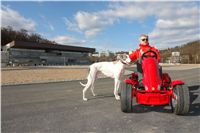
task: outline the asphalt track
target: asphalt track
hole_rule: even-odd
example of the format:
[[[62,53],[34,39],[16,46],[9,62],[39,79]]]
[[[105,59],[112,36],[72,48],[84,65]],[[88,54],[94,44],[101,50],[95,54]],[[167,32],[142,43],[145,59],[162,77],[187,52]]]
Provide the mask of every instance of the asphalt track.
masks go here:
[[[200,131],[200,68],[195,69],[181,70],[167,70],[173,79],[178,78],[184,80],[189,87],[190,93],[190,112],[184,116],[178,116],[172,113],[169,106],[154,107],[135,104],[133,105],[134,111],[131,113],[123,113],[120,109],[120,102],[115,100],[113,94],[113,80],[108,78],[102,79],[98,79],[95,85],[95,91],[98,95],[95,97],[92,96],[90,90],[86,93],[90,101],[84,102],[82,99],[82,88],[79,83],[79,81],[75,81],[52,83],[22,85],[8,86],[2,86],[1,93],[1,123],[2,133],[44,133],[82,133],[93,132],[104,133],[108,132],[113,133],[199,133]]]

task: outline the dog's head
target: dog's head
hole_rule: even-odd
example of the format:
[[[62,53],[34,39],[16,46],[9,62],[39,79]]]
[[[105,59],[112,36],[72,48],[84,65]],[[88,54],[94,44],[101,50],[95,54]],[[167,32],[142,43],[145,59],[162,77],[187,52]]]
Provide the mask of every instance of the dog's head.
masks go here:
[[[131,63],[131,59],[130,59],[129,55],[128,55],[124,53],[125,54],[121,54],[117,55],[117,60],[119,60],[123,63],[128,65],[129,64]]]

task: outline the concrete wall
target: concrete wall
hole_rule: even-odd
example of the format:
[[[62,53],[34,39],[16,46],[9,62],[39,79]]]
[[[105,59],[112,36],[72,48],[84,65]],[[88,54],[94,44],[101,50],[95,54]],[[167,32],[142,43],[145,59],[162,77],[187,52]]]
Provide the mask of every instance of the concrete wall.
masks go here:
[[[9,63],[9,52],[5,51],[1,51],[1,67],[6,67]]]

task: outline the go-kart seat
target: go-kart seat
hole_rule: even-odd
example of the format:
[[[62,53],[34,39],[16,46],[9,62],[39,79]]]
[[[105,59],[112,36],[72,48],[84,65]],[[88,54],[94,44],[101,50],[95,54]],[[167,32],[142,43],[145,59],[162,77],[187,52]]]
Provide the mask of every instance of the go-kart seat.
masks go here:
[[[143,73],[141,61],[141,58],[139,58],[136,62],[137,72],[138,72],[142,74]]]
[[[142,82],[143,74],[142,66],[141,62],[141,58],[139,58],[136,62],[136,68],[138,76],[138,79],[140,86],[143,86],[141,80]]]

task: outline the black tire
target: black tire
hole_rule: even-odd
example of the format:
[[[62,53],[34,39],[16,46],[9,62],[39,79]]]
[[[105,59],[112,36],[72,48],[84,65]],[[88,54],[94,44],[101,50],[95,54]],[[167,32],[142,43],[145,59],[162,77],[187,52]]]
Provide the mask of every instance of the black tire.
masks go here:
[[[125,84],[123,81],[121,89],[121,99],[120,97],[121,101],[121,108],[122,112],[128,113],[132,112],[132,85],[130,84]]]
[[[120,84],[120,86],[118,90],[118,95],[121,96],[121,91],[123,87],[124,89],[125,85],[124,80],[129,79],[131,76],[131,74],[123,76],[122,81]]]
[[[172,110],[175,114],[179,115],[183,115],[188,113],[189,112],[190,102],[189,90],[187,86],[183,85],[177,85],[173,88],[173,92],[176,97],[176,99],[171,98],[173,99],[171,99]]]
[[[170,104],[169,104],[171,108],[171,111],[173,114],[174,110],[174,109],[173,105],[174,107],[172,97],[170,97]]]

